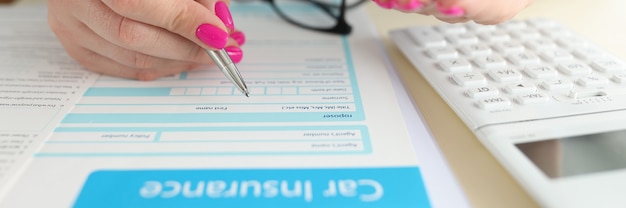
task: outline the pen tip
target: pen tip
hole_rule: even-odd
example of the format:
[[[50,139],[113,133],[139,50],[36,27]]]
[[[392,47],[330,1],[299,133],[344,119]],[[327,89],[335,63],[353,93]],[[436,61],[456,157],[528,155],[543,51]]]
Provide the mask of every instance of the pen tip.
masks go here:
[[[249,97],[249,93],[247,92],[244,93],[246,97]]]

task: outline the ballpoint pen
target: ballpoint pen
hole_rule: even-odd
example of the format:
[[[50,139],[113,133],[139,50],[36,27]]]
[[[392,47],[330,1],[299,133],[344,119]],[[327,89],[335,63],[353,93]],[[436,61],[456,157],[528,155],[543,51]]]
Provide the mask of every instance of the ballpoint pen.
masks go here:
[[[223,48],[219,50],[206,50],[209,56],[210,56],[217,66],[230,81],[234,84],[237,89],[247,97],[249,97],[248,89],[238,69],[228,54]]]

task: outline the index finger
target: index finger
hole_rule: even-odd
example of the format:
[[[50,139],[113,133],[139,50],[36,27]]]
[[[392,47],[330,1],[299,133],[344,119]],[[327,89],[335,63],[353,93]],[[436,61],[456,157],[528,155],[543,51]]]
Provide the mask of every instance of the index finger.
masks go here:
[[[215,14],[215,4],[220,5],[221,12],[223,13],[225,3],[216,0],[213,7],[207,7],[193,0],[179,0],[175,1],[169,0],[102,0],[109,8],[119,15],[141,22],[163,28],[167,30],[180,35],[207,49],[220,49],[224,48],[228,40],[228,30],[222,19]],[[230,17],[227,6],[226,11]]]

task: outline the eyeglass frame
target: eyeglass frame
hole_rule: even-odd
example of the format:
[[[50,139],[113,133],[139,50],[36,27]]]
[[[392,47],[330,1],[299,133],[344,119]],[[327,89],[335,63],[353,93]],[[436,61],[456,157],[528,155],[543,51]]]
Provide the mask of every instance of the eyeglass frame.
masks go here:
[[[341,3],[338,5],[318,1],[314,0],[298,0],[301,1],[305,1],[310,3],[317,7],[336,20],[336,24],[332,27],[326,28],[319,27],[315,27],[303,24],[291,18],[283,12],[275,2],[275,0],[261,0],[269,3],[274,11],[284,20],[291,24],[305,29],[327,33],[342,35],[349,35],[352,31],[352,26],[346,21],[345,16],[346,10],[354,8],[366,2],[366,0],[358,0],[354,3],[350,5],[346,5],[346,0],[341,0]],[[339,13],[335,16],[331,10],[332,9],[339,9]]]

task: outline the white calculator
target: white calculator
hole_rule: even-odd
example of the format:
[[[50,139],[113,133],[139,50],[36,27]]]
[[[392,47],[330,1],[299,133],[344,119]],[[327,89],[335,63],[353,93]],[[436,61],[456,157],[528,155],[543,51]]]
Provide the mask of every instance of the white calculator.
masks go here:
[[[443,24],[402,28],[390,32],[390,38],[420,73],[493,154],[543,207],[607,207],[602,205],[626,207],[626,63],[560,23],[547,19],[512,20],[498,25],[480,25],[475,23]]]

